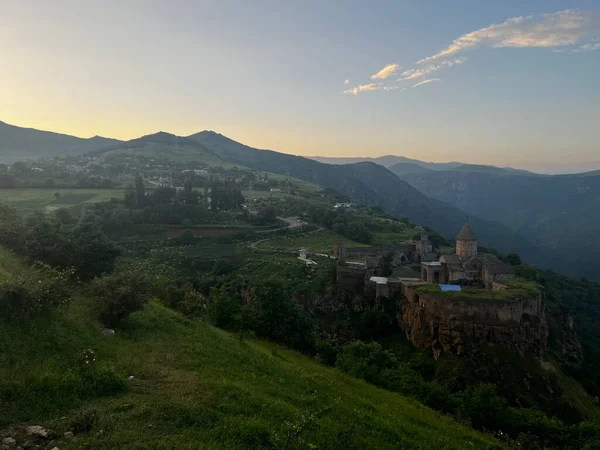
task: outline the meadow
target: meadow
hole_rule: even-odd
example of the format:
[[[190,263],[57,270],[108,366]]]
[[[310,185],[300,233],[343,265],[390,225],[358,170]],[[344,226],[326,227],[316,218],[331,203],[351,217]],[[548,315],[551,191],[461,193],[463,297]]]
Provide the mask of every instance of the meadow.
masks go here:
[[[73,302],[43,317],[19,323],[0,323],[0,431],[11,423],[38,424],[54,430],[59,437],[51,443],[62,450],[85,448],[104,449],[126,448],[185,449],[199,448],[210,449],[425,449],[502,448],[498,442],[416,402],[350,377],[335,369],[317,364],[309,357],[274,344],[253,338],[240,338],[198,320],[191,320],[166,308],[156,298],[142,311],[131,315],[113,337],[103,337],[91,301],[75,290]],[[1,276],[18,271],[25,274],[29,270],[10,254],[3,252],[1,256],[7,270]],[[71,439],[61,438],[67,430],[75,434]]]

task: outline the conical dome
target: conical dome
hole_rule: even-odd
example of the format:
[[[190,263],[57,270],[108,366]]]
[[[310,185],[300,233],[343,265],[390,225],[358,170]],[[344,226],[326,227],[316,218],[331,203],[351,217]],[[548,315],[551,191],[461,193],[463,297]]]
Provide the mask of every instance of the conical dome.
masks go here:
[[[476,241],[477,237],[471,228],[469,223],[467,222],[466,222],[459,233],[456,239],[456,240],[471,241]]]

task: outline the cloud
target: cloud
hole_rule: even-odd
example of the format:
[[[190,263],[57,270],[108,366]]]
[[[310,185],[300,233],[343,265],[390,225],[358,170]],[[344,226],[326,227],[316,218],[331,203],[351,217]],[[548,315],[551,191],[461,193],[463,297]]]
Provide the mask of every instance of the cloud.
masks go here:
[[[397,64],[388,64],[382,69],[377,73],[371,76],[370,78],[374,80],[377,79],[385,79],[396,73],[399,68],[400,70],[400,66]]]
[[[537,18],[532,16],[511,18],[500,24],[495,24],[463,35],[453,41],[451,45],[434,55],[420,60],[418,64],[452,56],[465,50],[486,47],[498,48],[505,47],[518,47],[522,48],[531,47],[553,48],[578,44],[582,40],[600,34],[600,19],[598,13],[579,10],[567,10],[549,14],[545,14]]]
[[[383,89],[384,87],[382,84],[378,83],[372,83],[370,84],[364,85],[360,85],[348,90],[344,91],[344,94],[351,94],[356,95],[361,92],[367,91],[371,91]]]
[[[445,68],[449,68],[455,65],[464,63],[468,59],[465,57],[460,57],[448,61],[444,61],[439,64],[417,69],[412,69],[402,72],[401,77],[397,81],[406,81],[416,79],[434,72]]]
[[[348,85],[350,82],[351,81],[347,79],[344,81],[344,85]]]
[[[415,88],[428,83],[442,81],[438,78],[434,78],[430,79],[424,80],[411,86],[411,88]]]
[[[573,50],[575,52],[587,52],[591,51],[600,50],[600,42],[596,43],[590,43],[582,45],[578,48]]]

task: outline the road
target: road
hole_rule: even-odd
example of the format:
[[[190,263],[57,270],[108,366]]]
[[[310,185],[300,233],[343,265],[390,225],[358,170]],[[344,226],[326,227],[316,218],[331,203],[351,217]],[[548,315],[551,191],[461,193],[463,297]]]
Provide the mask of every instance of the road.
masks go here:
[[[296,229],[307,224],[296,216],[291,217],[278,217],[276,218],[286,223],[286,226],[277,229],[262,231],[257,233],[264,234],[272,233],[280,231],[284,229]],[[252,243],[250,245],[251,248],[258,251],[266,251],[258,248],[258,244],[259,245],[271,239],[273,239],[269,237]],[[319,228],[310,232],[311,233],[318,232],[324,229],[320,226]]]

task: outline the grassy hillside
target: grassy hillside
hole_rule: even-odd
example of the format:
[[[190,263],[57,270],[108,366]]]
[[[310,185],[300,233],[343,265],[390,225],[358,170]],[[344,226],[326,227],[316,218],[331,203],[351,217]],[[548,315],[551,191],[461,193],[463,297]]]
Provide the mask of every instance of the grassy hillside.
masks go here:
[[[200,162],[210,166],[232,167],[234,165],[218,157],[198,142],[189,139],[178,137],[169,133],[159,132],[154,134],[145,136],[125,142],[121,142],[113,146],[92,153],[92,155],[105,159],[109,159],[118,156],[133,156],[142,155],[148,158],[165,159],[177,162],[187,162],[191,161]]]
[[[475,432],[434,411],[398,395],[379,389],[314,362],[306,356],[263,341],[239,339],[199,321],[191,321],[153,301],[143,312],[133,314],[115,337],[103,337],[95,320],[92,306],[86,297],[77,296],[70,305],[45,317],[21,324],[0,324],[0,432],[12,423],[39,424],[55,430],[60,435],[69,430],[76,435],[70,439],[58,439],[50,444],[62,449],[169,448],[247,449],[270,448],[359,449],[436,448],[440,449],[489,448],[495,444],[492,438]],[[8,253],[1,252],[3,270],[0,277],[30,271]]]

